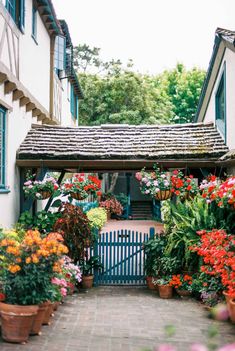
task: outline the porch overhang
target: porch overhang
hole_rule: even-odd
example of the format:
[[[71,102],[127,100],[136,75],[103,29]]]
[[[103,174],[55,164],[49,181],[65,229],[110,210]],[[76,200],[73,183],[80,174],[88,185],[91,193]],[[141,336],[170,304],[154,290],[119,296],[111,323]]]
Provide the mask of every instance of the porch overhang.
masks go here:
[[[119,171],[138,170],[145,167],[150,169],[156,163],[165,168],[201,168],[215,167],[220,157],[227,153],[228,149],[219,133],[212,124],[200,124],[166,125],[138,125],[105,125],[94,127],[81,127],[43,126],[34,125],[19,148],[16,162],[17,166],[22,167],[48,168],[55,170],[65,169],[77,171]]]

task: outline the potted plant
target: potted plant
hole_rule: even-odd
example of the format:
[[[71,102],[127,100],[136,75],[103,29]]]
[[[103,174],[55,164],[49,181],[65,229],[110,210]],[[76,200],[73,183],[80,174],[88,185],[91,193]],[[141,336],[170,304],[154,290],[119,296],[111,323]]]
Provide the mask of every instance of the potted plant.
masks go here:
[[[123,208],[120,202],[116,199],[114,195],[110,195],[105,199],[101,201],[100,200],[99,206],[105,208],[107,212],[107,216],[109,220],[111,216],[113,214],[114,214],[118,216],[121,216],[123,212]]]
[[[185,176],[183,172],[179,170],[174,170],[172,173],[171,180],[172,188],[172,192],[182,200],[188,200],[193,198],[199,191],[199,189],[197,185],[193,179],[193,175]]]
[[[56,181],[53,177],[47,175],[42,181],[28,179],[24,184],[23,189],[26,197],[32,197],[38,200],[42,200],[46,199],[50,197],[57,191],[59,187]]]
[[[103,266],[100,262],[100,257],[98,256],[92,256],[88,259],[86,259],[82,260],[81,264],[82,272],[82,286],[84,289],[88,289],[92,287],[93,285],[94,277],[93,273],[94,269],[99,269],[103,268]]]
[[[156,280],[156,284],[158,285],[159,296],[164,299],[167,299],[172,298],[173,294],[173,289],[170,283],[172,276],[168,275],[169,276],[166,276],[159,278]]]
[[[54,271],[59,268],[60,264],[58,260],[64,254],[68,252],[67,247],[63,245],[63,238],[57,233],[50,233],[43,239],[38,231],[28,230],[25,235],[21,243],[14,239],[9,239],[5,238],[0,241],[0,254],[3,259],[3,275],[2,280],[5,297],[5,301],[0,303],[0,310],[2,321],[2,336],[4,340],[11,342],[26,342],[32,327],[36,328],[33,324],[36,315],[40,309],[39,306],[45,302],[52,299],[50,291],[52,285],[51,280],[55,273]],[[42,322],[42,314],[40,318],[36,317],[37,323]],[[41,326],[37,327],[38,333]]]
[[[104,207],[97,207],[97,208],[93,208],[89,210],[86,214],[91,226],[91,228],[95,230],[95,229],[99,230],[104,226],[107,221],[107,213]]]
[[[75,285],[81,282],[82,280],[82,275],[80,267],[77,264],[75,265],[70,257],[66,256],[63,257],[62,270],[63,274],[67,282],[67,287],[68,293],[72,295],[74,291],[75,287]]]
[[[163,254],[166,244],[166,238],[164,234],[163,234],[147,241],[144,245],[145,258],[144,265],[145,273],[146,277],[146,281],[148,288],[152,290],[156,289],[156,285],[153,283],[154,277],[155,279],[157,274],[158,276],[159,265],[159,261]]]
[[[100,197],[102,193],[101,192],[101,180],[100,180],[94,175],[88,175],[87,179],[87,183],[84,188],[85,191],[96,197]]]
[[[193,280],[192,276],[185,274],[176,274],[178,275],[173,275],[171,281],[170,280],[170,285],[175,288],[178,294],[182,297],[184,297],[191,296],[192,290],[192,280]]]

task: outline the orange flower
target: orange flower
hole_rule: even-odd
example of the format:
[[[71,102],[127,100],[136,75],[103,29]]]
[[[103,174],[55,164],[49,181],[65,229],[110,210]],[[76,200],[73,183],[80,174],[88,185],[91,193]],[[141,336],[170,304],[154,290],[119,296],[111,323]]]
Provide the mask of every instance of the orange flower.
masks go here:
[[[25,264],[30,264],[31,262],[31,257],[27,257],[25,261],[27,263]]]
[[[21,270],[21,267],[18,265],[9,265],[8,268],[9,271],[14,274],[15,273]]]

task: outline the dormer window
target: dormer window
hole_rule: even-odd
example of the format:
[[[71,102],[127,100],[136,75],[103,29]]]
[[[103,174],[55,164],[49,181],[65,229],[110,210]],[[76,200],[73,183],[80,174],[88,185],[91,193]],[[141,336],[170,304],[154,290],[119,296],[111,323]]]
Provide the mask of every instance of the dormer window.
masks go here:
[[[5,0],[5,6],[9,13],[20,30],[24,31],[25,19],[25,0]]]
[[[226,74],[225,65],[220,79],[215,98],[216,114],[216,124],[220,132],[223,134],[224,138],[226,137]]]

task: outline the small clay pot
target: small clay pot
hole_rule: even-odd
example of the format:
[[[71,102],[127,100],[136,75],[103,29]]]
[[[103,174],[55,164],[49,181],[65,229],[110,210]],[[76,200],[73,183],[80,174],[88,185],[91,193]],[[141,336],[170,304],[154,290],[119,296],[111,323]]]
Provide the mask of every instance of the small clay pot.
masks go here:
[[[88,289],[92,288],[93,284],[94,276],[92,275],[88,276],[83,276],[82,279],[82,288],[87,289]]]
[[[150,276],[146,276],[146,281],[147,287],[151,290],[155,290],[157,285],[156,286],[153,282],[154,277]]]
[[[48,303],[47,308],[46,308],[44,317],[43,322],[42,324],[45,325],[50,325],[50,318],[53,312],[54,307],[54,303],[53,303],[50,301],[48,301]]]
[[[159,285],[158,283],[159,296],[164,299],[168,299],[172,298],[173,294],[173,290],[172,286],[168,285],[169,284],[163,285]]]
[[[41,333],[41,329],[45,315],[49,302],[45,302],[41,304],[40,303],[38,311],[34,319],[30,334],[31,335],[40,335]]]
[[[232,309],[230,303],[230,302],[233,298],[228,295],[224,290],[223,293],[223,294],[225,297],[226,302],[227,306],[230,319],[232,320]]]
[[[179,296],[184,297],[190,297],[191,296],[191,292],[186,290],[176,289],[176,293],[177,292]]]

